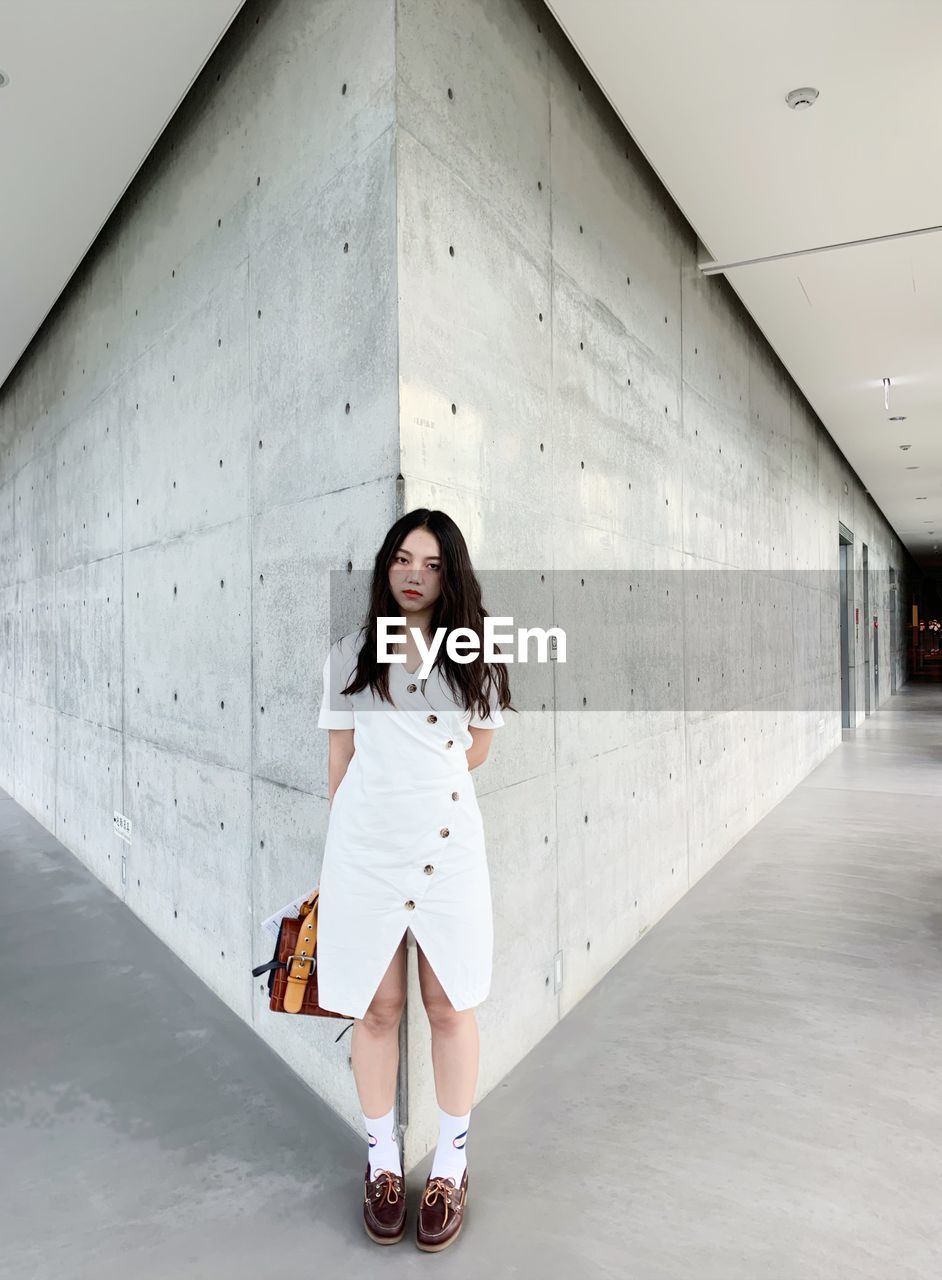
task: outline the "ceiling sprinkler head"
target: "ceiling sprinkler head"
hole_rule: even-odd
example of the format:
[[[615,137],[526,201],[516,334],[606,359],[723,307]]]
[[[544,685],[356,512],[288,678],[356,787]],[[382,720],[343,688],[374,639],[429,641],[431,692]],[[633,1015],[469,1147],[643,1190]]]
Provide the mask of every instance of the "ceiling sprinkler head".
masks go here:
[[[785,101],[790,108],[798,110],[807,109],[814,104],[819,95],[819,91],[812,87],[795,88],[787,94]]]

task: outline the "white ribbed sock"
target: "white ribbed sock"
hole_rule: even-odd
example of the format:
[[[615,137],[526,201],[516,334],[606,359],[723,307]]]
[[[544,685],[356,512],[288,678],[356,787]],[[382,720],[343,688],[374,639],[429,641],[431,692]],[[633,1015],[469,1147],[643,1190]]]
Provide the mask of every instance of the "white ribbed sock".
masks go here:
[[[374,1179],[379,1170],[384,1168],[395,1174],[402,1175],[398,1136],[396,1132],[394,1113],[395,1105],[383,1117],[371,1118],[362,1113],[368,1137],[369,1149],[370,1179]]]
[[[465,1146],[469,1126],[470,1112],[461,1116],[454,1116],[439,1108],[439,1136],[430,1176],[452,1177],[458,1187],[467,1164]]]

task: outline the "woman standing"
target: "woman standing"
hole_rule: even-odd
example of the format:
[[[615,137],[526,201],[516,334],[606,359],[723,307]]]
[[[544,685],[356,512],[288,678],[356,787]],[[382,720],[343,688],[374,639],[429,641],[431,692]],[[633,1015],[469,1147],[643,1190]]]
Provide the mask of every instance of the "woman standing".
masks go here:
[[[369,1143],[363,1209],[366,1232],[378,1243],[397,1243],[405,1232],[405,1188],[394,1106],[399,1061],[398,1030],[406,994],[406,933],[410,927],[416,942],[421,993],[431,1026],[432,1057],[440,1124],[438,1145],[417,1215],[416,1244],[424,1250],[441,1250],[454,1241],[462,1225],[469,1184],[465,1147],[478,1072],[479,1038],[473,1008],[489,994],[493,941],[492,907],[482,819],[470,771],[486,760],[494,729],[504,724],[501,708],[511,707],[506,667],[500,663],[453,663],[442,646],[430,671],[422,679],[421,652],[411,629],[421,632],[428,649],[438,629],[469,628],[483,643],[483,611],[480,589],[461,530],[444,512],[418,508],[393,524],[375,558],[367,625],[335,642],[325,662],[320,727],[329,729],[329,820],[321,873],[318,912],[318,999],[322,1007],[353,1017],[352,1064]],[[405,618],[389,631],[408,637],[394,653],[405,653],[405,663],[377,661],[377,618]]]

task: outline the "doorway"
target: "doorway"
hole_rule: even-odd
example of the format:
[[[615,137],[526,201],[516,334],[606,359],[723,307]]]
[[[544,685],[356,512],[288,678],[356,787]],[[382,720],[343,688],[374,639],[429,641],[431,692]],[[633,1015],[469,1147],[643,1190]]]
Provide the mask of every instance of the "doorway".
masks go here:
[[[851,624],[853,592],[852,570],[853,566],[853,534],[841,523],[839,527],[839,612],[840,634],[840,673],[842,729],[851,729],[856,709],[854,681],[856,668],[855,663],[855,646],[851,644],[852,629]]]

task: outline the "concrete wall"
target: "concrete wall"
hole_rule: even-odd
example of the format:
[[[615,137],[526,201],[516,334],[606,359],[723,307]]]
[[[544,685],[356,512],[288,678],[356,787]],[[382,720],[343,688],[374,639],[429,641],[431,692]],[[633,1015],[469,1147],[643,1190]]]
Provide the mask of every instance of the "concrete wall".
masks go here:
[[[906,554],[724,280],[698,275],[695,237],[538,0],[250,0],[0,395],[1,784],[87,865],[360,1132],[361,1120],[341,1020],[277,1019],[247,969],[262,956],[257,919],[317,881],[326,818],[326,735],[315,728],[320,666],[328,641],[328,568],[369,569],[380,538],[396,514],[419,505],[444,507],[462,526],[479,567],[528,570],[552,617],[554,571],[790,567],[834,572],[834,592],[804,600],[809,680],[835,680],[837,522],[869,544],[871,570],[897,566],[904,608]],[[476,781],[486,822],[495,911],[495,970],[491,997],[481,1008],[480,1099],[733,844],[840,741],[840,721],[787,710],[711,715],[683,708],[611,724],[549,701],[508,719]],[[437,1137],[428,1035],[412,949],[400,1103],[410,1168]],[[681,660],[709,662],[728,636],[688,633]],[[130,846],[112,832],[115,809],[133,820]]]
[[[694,235],[545,7],[536,0],[398,0],[398,194],[401,444],[406,510],[422,505],[446,508],[468,535],[478,563],[487,569],[531,569],[542,625],[556,621],[558,570],[624,570],[625,592],[633,570],[783,569],[822,571],[816,587],[797,586],[789,606],[814,624],[804,638],[810,683],[837,689],[838,523],[844,520],[870,546],[870,570],[904,566],[907,556],[725,279],[698,273]],[[621,717],[581,715],[554,704],[551,685],[547,703],[506,719],[476,784],[485,816],[495,912],[495,968],[491,995],[478,1012],[483,1047],[478,1094],[483,1096],[689,888],[841,740],[840,717],[790,710],[787,693],[763,700],[766,709],[713,714],[688,709]],[[433,1092],[422,1006],[413,1005],[409,1022],[410,1136],[420,1150],[437,1136],[421,1100]],[[714,666],[731,639],[688,622],[680,664]],[[758,701],[766,677],[754,671],[746,693]],[[563,985],[556,990],[553,957],[562,952]]]
[[[398,507],[394,0],[255,1],[236,20],[0,395],[0,531],[3,634],[0,784],[81,859],[236,1012],[360,1130],[343,1020],[280,1018],[269,1012],[265,986],[248,972],[265,952],[255,922],[317,881],[326,822],[327,735],[316,727],[321,667],[328,642],[328,569],[369,564]],[[134,824],[130,847],[112,832],[114,810]]]

